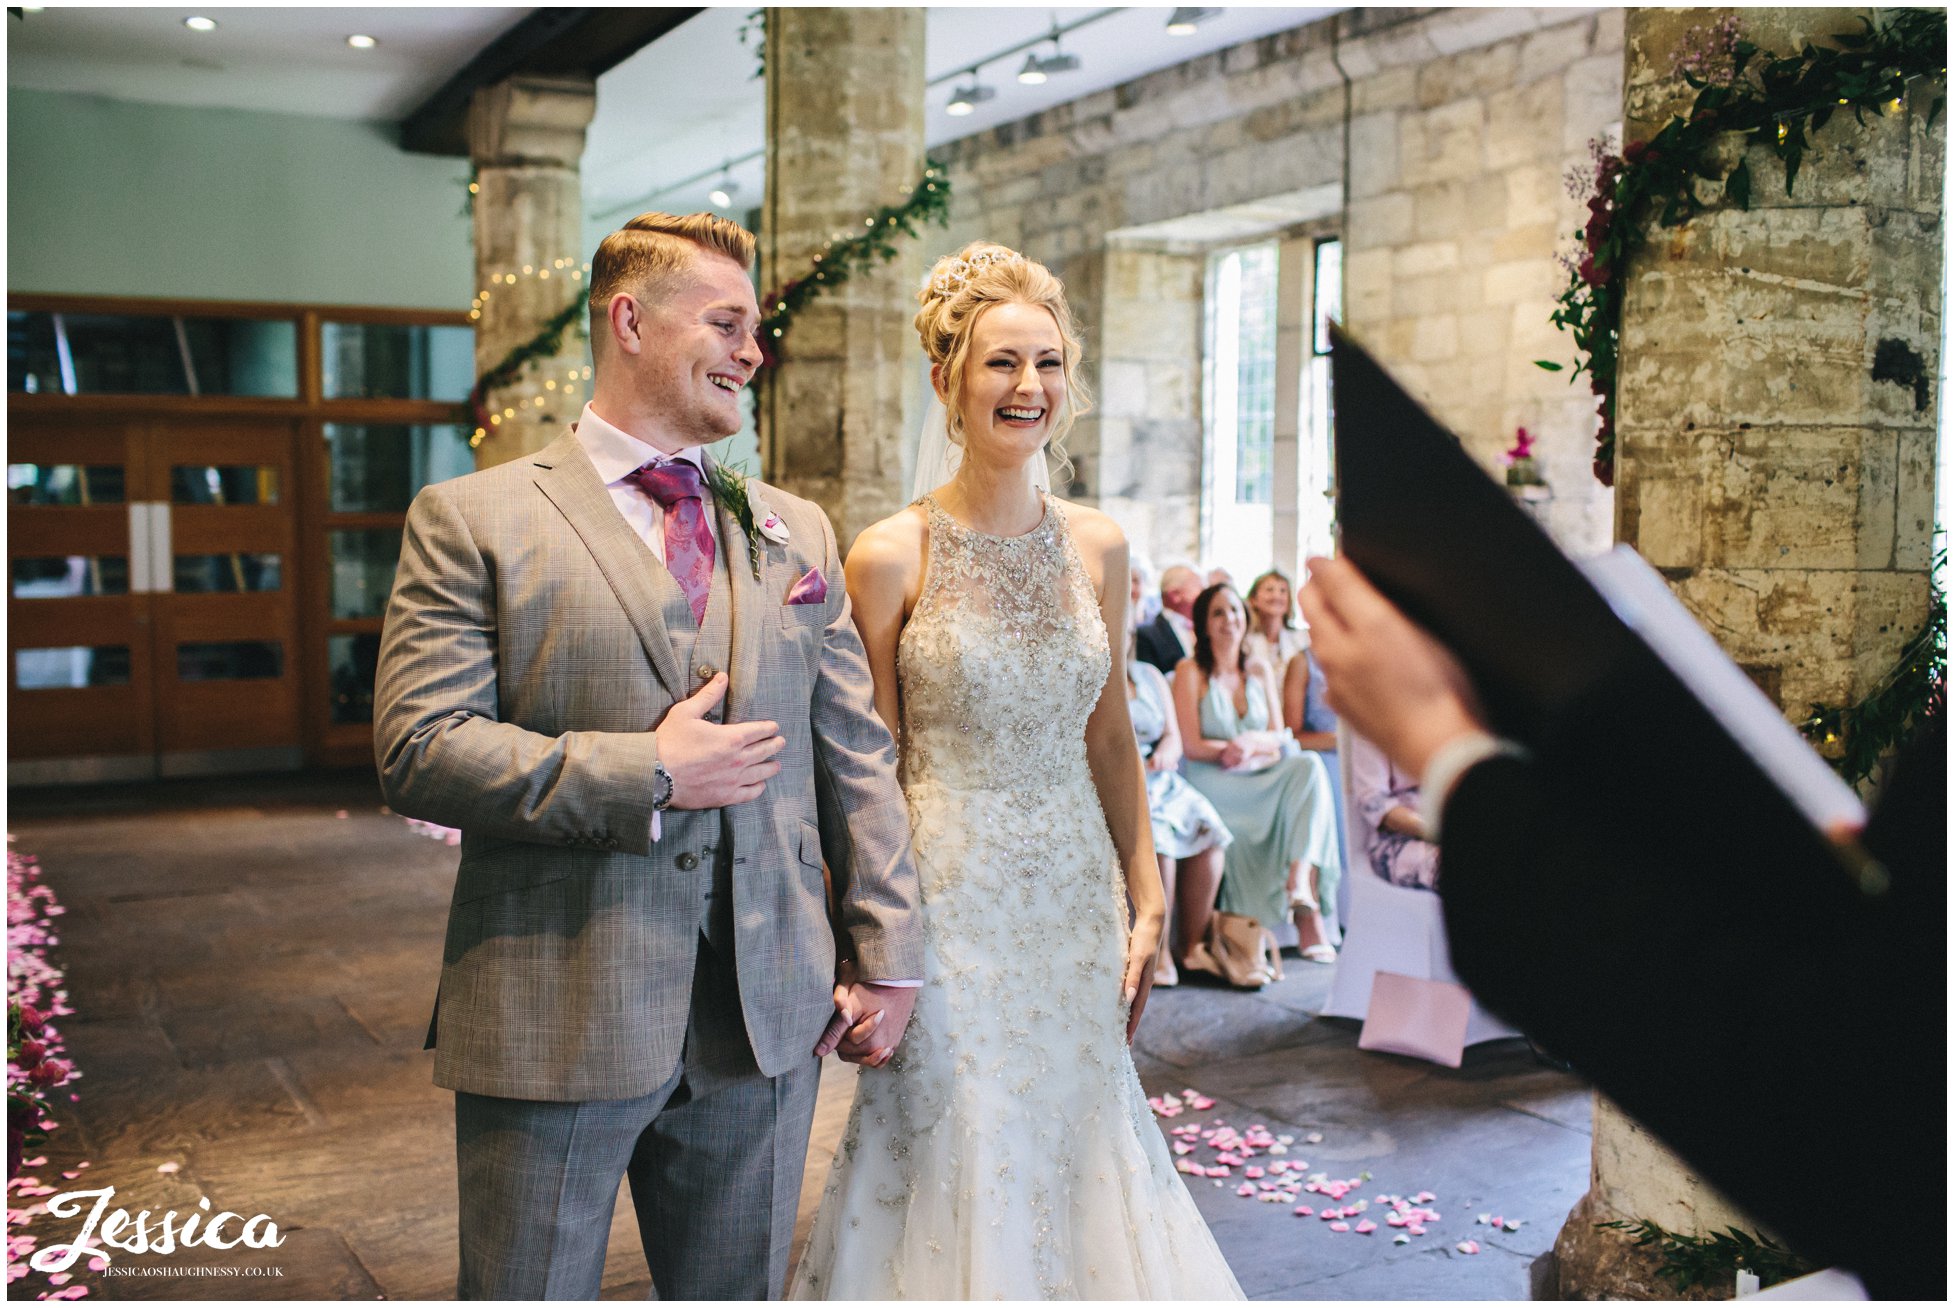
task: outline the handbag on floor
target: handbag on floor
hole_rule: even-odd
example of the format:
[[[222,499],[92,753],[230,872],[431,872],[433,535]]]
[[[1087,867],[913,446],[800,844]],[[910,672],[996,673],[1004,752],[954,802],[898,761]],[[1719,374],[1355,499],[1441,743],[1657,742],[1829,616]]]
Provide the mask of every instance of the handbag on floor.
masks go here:
[[[1273,933],[1254,917],[1216,910],[1211,919],[1206,945],[1221,975],[1232,985],[1245,988],[1255,988],[1283,978],[1280,956]]]

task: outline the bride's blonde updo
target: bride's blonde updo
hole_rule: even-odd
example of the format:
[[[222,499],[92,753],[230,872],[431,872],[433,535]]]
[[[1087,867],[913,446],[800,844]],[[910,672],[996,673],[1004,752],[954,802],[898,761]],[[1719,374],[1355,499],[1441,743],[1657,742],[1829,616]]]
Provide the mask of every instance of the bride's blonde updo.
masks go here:
[[[921,306],[914,320],[925,353],[942,375],[948,435],[959,446],[964,437],[961,407],[964,371],[976,322],[993,305],[1022,302],[1044,308],[1054,317],[1062,342],[1062,365],[1067,397],[1059,413],[1053,415],[1049,440],[1052,451],[1062,465],[1069,466],[1062,443],[1077,417],[1091,409],[1091,397],[1079,372],[1082,349],[1060,279],[1043,265],[999,244],[978,240],[935,263],[917,296]]]

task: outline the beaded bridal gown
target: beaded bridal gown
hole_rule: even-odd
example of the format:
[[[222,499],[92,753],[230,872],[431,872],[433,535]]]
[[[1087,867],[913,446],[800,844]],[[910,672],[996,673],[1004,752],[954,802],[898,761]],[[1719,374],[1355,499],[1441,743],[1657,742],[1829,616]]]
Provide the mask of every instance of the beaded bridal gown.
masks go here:
[[[903,1041],[886,1068],[861,1070],[852,1111],[790,1294],[796,1298],[868,1299],[1241,1298],[1241,1291],[1175,1169],[1128,1054],[1121,992],[1128,919],[1124,879],[1087,763],[1083,731],[1111,667],[1107,633],[1060,504],[1048,497],[1040,524],[1023,537],[993,537],[961,526],[925,495],[930,540],[923,591],[899,641],[903,784],[910,813],[925,929],[924,983]]]

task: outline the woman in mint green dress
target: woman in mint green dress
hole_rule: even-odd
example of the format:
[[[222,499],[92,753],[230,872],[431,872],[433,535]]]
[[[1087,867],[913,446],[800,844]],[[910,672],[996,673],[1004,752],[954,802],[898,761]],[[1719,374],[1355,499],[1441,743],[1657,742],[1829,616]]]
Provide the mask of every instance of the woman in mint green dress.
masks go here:
[[[1194,604],[1195,654],[1176,668],[1173,690],[1184,746],[1186,779],[1212,803],[1235,838],[1226,851],[1217,909],[1254,917],[1269,926],[1293,914],[1303,959],[1324,964],[1335,960],[1319,907],[1342,873],[1335,829],[1337,816],[1330,780],[1320,758],[1299,750],[1280,724],[1280,701],[1269,666],[1243,649],[1248,626],[1244,604],[1231,586],[1222,583],[1205,589]]]

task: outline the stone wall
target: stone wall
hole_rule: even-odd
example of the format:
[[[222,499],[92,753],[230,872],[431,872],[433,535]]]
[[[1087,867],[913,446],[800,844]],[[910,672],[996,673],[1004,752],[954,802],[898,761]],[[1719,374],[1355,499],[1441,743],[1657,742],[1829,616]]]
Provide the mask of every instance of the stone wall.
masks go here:
[[[1492,467],[1520,424],[1539,434],[1554,498],[1547,523],[1569,548],[1598,549],[1610,537],[1611,497],[1588,474],[1594,420],[1588,391],[1531,365],[1532,358],[1570,359],[1569,343],[1547,324],[1559,286],[1555,244],[1579,225],[1581,203],[1562,192],[1562,173],[1620,118],[1622,74],[1620,10],[1363,10],[1234,46],[937,149],[955,184],[951,231],[926,242],[931,257],[980,235],[1011,244],[1048,263],[1066,280],[1086,329],[1091,378],[1105,405],[1074,434],[1075,493],[1120,515],[1140,549],[1158,558],[1195,553],[1199,537],[1201,270],[1208,249],[1300,230],[1345,230],[1347,323]],[[1346,135],[1349,143],[1349,209],[1344,208]]]
[[[1687,605],[1794,719],[1815,703],[1855,703],[1887,672],[1926,616],[1932,546],[1940,337],[1944,117],[1928,126],[1937,86],[1919,90],[1898,113],[1835,118],[1817,134],[1789,196],[1775,154],[1751,149],[1752,209],[1722,208],[1693,220],[1631,268],[1622,340],[1618,535],[1668,576]],[[1858,27],[1864,9],[1676,10],[1637,10],[1646,17],[1628,96],[1631,136],[1648,136],[1678,105],[1679,82],[1667,75],[1668,53],[1690,28],[1735,12],[1745,37],[1779,52]],[[1882,377],[1886,359],[1909,360],[1919,384]]]

